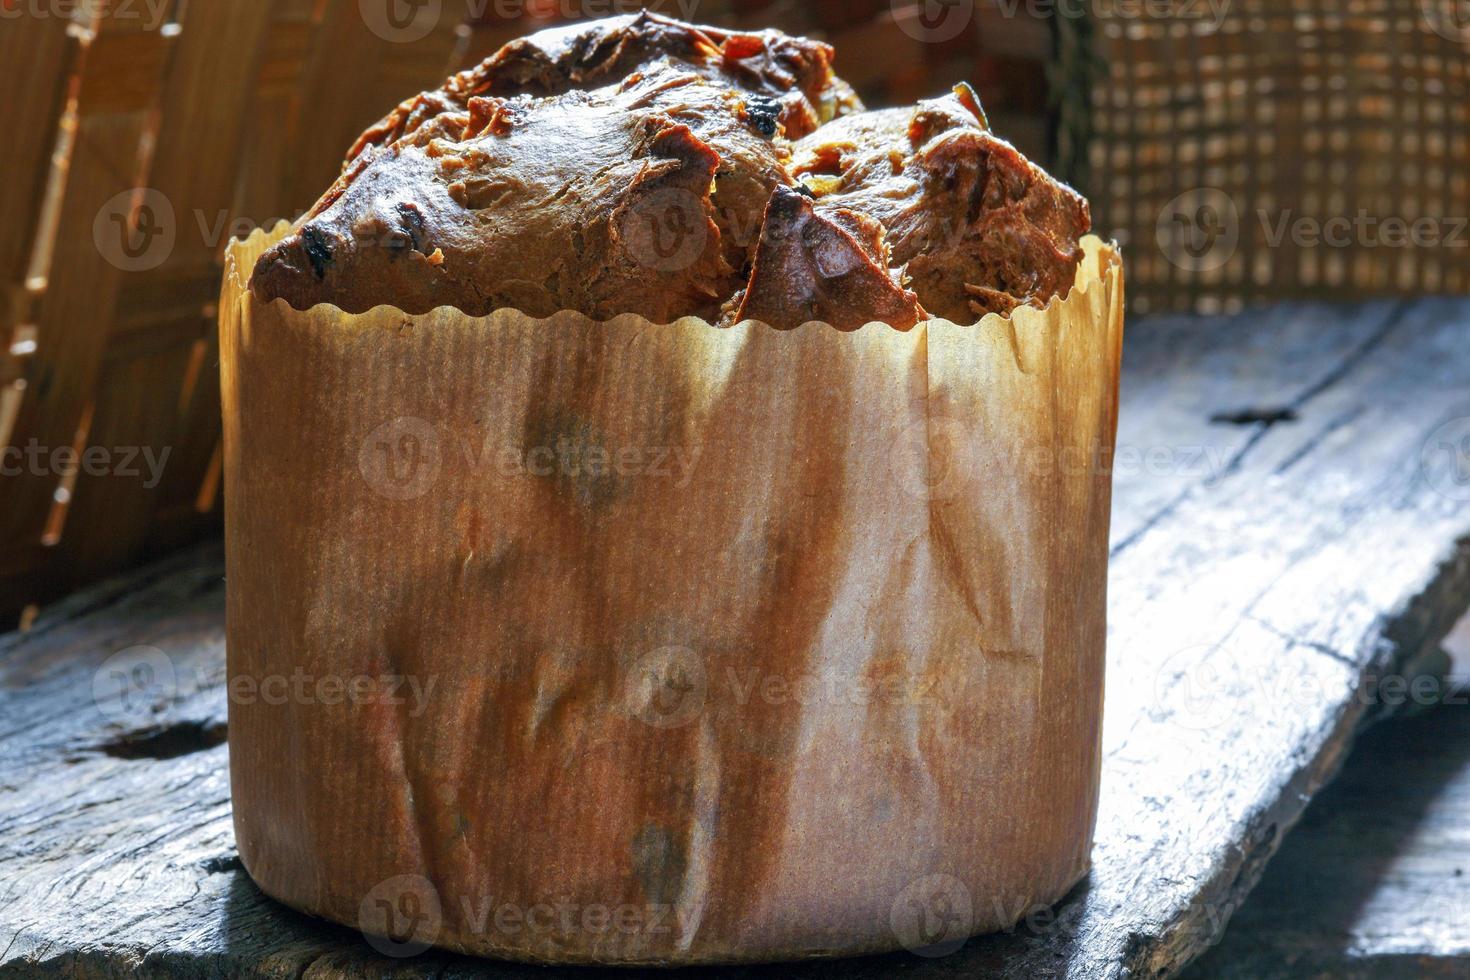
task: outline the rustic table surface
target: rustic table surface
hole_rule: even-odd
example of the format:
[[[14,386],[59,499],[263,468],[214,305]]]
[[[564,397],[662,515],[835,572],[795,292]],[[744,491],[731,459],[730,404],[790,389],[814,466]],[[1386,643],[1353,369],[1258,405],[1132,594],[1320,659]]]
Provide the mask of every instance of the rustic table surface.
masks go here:
[[[1363,735],[1339,777],[1316,798],[1266,870],[1259,885],[1231,921],[1222,942],[1188,967],[1185,980],[1285,980],[1308,977],[1354,980],[1409,980],[1470,977],[1470,693],[1461,691],[1431,713],[1378,726]]]
[[[1470,874],[1444,873],[1449,850],[1464,854],[1470,822],[1451,802],[1470,794],[1470,724],[1451,705],[1369,734],[1378,769],[1333,787],[1228,936],[1223,929],[1312,798],[1335,775],[1360,728],[1403,704],[1443,700],[1441,641],[1470,603],[1470,301],[1430,299],[1345,306],[1289,305],[1218,319],[1157,319],[1133,325],[1127,345],[1116,479],[1102,799],[1092,875],[1053,911],[937,959],[904,954],[836,963],[705,971],[710,977],[1121,977],[1174,975],[1203,952],[1210,976],[1339,975],[1347,963],[1470,969]],[[241,869],[231,832],[227,769],[221,553],[207,546],[76,596],[45,612],[29,632],[0,638],[0,975],[352,977],[398,975],[554,977],[597,971],[538,969],[429,954],[415,960],[387,960],[350,930],[313,921],[264,899]],[[112,695],[110,659],[141,646],[159,651],[129,701]],[[1357,813],[1389,796],[1399,809]],[[1381,924],[1362,918],[1382,906]]]

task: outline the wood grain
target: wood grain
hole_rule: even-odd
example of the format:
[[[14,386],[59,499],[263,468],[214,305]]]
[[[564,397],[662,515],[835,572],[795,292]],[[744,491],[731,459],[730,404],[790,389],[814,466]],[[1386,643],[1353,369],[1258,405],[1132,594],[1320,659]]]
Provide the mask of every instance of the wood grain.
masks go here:
[[[1359,741],[1340,776],[1313,803],[1264,874],[1261,883],[1234,918],[1221,943],[1189,968],[1188,980],[1287,980],[1306,976],[1344,980],[1470,976],[1470,692],[1443,689],[1441,706],[1425,715],[1376,727]]]
[[[1126,352],[1120,444],[1158,449],[1159,466],[1118,469],[1102,802],[1092,876],[1052,911],[1039,910],[1009,935],[980,937],[946,958],[895,956],[795,967],[722,971],[723,976],[1111,977],[1171,975],[1215,941],[1285,833],[1336,770],[1362,721],[1382,713],[1372,679],[1406,669],[1435,647],[1470,601],[1470,511],[1442,453],[1443,425],[1470,415],[1470,304],[1449,299],[1360,307],[1287,307],[1225,324],[1218,320],[1176,321],[1135,328]],[[409,962],[381,958],[355,934],[309,921],[263,899],[235,864],[224,766],[220,555],[207,549],[75,598],[45,614],[31,633],[0,641],[0,974],[196,976],[561,976],[586,971],[548,971],[429,955]],[[91,695],[97,666],[116,651],[143,643],[165,651],[183,682],[139,717],[108,724]],[[1226,453],[1219,472],[1190,472],[1177,455],[1204,444]],[[1187,372],[1188,386],[1158,379],[1165,364]]]

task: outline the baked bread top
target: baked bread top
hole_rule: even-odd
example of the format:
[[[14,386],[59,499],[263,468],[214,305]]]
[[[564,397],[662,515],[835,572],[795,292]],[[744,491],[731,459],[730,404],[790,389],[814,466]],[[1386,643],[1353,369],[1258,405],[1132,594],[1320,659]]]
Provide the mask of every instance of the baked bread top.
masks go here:
[[[984,313],[1045,302],[1071,285],[1089,219],[1086,202],[989,132],[983,112],[967,85],[913,108],[865,112],[849,87],[833,74],[830,46],[773,31],[732,33],[645,13],[543,32],[508,44],[482,64],[401,105],[357,140],[341,177],[288,237],[261,256],[250,283],[257,295],[305,308],[325,301],[355,313],[386,303],[416,314],[447,304],[475,316],[508,306],[539,317],[570,308],[600,320],[631,312],[662,323],[690,315],[728,324],[752,318],[785,328],[816,319],[847,330],[878,319],[903,330],[932,315],[969,323]]]

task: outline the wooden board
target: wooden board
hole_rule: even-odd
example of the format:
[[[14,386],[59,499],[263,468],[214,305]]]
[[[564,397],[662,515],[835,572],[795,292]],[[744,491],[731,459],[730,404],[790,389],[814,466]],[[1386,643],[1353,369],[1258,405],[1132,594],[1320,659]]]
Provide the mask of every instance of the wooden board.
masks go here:
[[[840,963],[719,972],[721,976],[1115,977],[1171,975],[1214,941],[1308,801],[1336,770],[1363,719],[1379,713],[1366,679],[1421,664],[1470,602],[1470,495],[1460,450],[1470,410],[1470,302],[1424,300],[1350,307],[1296,306],[1222,320],[1181,320],[1135,325],[1127,349],[1117,477],[1103,794],[1092,876],[1053,911],[1035,910],[1010,934],[982,937],[946,957],[889,956]],[[0,975],[128,973],[156,976],[298,976],[467,975],[546,977],[562,973],[430,955],[410,962],[386,960],[350,931],[309,921],[262,898],[239,868],[232,846],[224,737],[221,556],[206,548],[80,596],[44,614],[30,634],[0,639]],[[92,692],[117,680],[103,667],[112,655],[142,643],[155,648],[153,686],[135,685],[129,712]]]
[[[1448,692],[1444,705],[1425,715],[1380,726],[1362,737],[1339,777],[1313,803],[1267,869],[1259,886],[1233,919],[1221,943],[1189,967],[1187,980],[1285,980],[1296,977],[1329,977],[1339,980],[1386,980],[1470,976],[1470,691]]]

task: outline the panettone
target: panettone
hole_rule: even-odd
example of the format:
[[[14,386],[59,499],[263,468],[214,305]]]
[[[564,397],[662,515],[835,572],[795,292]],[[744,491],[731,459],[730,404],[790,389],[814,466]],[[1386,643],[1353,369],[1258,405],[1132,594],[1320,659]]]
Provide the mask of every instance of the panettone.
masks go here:
[[[240,861],[261,891],[299,910],[359,929],[379,952],[405,957],[432,947],[535,962],[669,966],[855,955],[904,948],[935,956],[1059,901],[1086,873],[1098,804],[1110,492],[1124,310],[1118,250],[1087,235],[1087,204],[991,134],[968,87],[906,109],[866,112],[832,72],[828,46],[771,32],[728,34],[645,14],[533,36],[402,106],[362,136],[341,179],[304,220],[229,245],[220,308],[232,804]]]
[[[407,102],[359,138],[342,175],[289,237],[265,253],[251,284],[261,299],[283,298],[299,310],[327,302],[353,313],[388,304],[413,314],[448,305],[475,316],[508,307],[539,317],[570,309],[601,320],[631,312],[662,323],[688,315],[728,323],[755,318],[783,328],[818,319],[848,329],[876,320],[904,329],[933,315],[968,324],[984,313],[1044,303],[1072,283],[1089,219],[1086,202],[992,134],[970,88],[908,108],[867,112],[833,70],[830,46],[774,31],[731,33],[645,13],[550,31],[510,43],[484,63]]]

